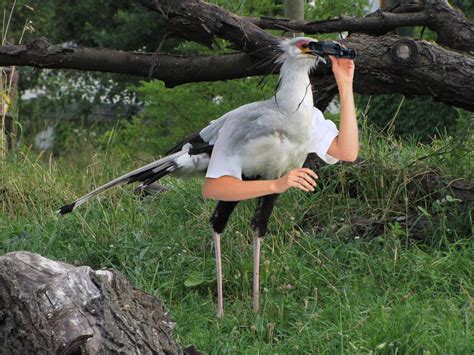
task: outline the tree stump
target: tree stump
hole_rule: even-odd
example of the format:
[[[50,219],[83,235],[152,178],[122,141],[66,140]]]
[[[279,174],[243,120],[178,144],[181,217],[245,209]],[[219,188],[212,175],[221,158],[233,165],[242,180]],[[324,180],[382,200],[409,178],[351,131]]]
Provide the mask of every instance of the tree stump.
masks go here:
[[[112,270],[93,270],[87,266],[76,267],[72,265],[47,259],[39,255],[27,252],[13,252],[0,257],[0,354],[181,354],[186,353],[172,337],[173,322],[165,308],[163,302],[133,287],[120,272]]]

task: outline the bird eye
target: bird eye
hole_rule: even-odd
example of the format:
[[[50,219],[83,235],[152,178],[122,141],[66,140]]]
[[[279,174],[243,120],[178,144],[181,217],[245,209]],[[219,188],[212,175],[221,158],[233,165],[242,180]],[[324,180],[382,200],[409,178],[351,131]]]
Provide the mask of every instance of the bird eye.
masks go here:
[[[308,44],[306,43],[305,43],[301,45],[302,50],[303,49],[307,49],[308,48]]]

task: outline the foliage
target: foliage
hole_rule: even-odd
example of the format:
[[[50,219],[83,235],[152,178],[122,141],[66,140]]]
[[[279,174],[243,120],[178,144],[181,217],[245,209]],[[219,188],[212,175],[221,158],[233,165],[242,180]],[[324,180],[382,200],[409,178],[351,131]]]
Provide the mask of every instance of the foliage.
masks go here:
[[[49,28],[51,19],[54,17],[54,8],[45,4],[47,6],[35,6],[40,5],[40,1],[24,0],[0,0],[0,8],[3,13],[2,20],[2,36],[8,39],[8,42],[18,43],[24,32],[26,24],[29,24],[24,37],[26,40],[30,34],[34,32],[36,28],[43,29]],[[11,18],[10,21],[7,19]]]
[[[474,3],[470,0],[454,0],[450,1],[450,3],[455,6],[459,8],[468,18],[473,19],[474,19]]]
[[[342,15],[351,16],[363,16],[368,13],[369,5],[369,0],[341,1],[323,0],[319,0],[315,2],[315,7],[308,6],[305,14],[305,18],[309,20],[322,20],[328,18],[333,18],[338,17]]]
[[[117,92],[122,85],[112,79],[112,76],[99,73],[90,73],[86,75],[62,71],[42,70],[38,76],[38,84],[34,91],[37,97],[27,100],[23,100],[19,102],[22,126],[22,139],[30,143],[37,133],[49,127],[54,127],[56,131],[54,150],[56,154],[63,152],[70,146],[70,141],[74,139],[77,130],[87,129],[89,134],[101,134],[114,123],[117,117],[128,117],[137,112],[139,108],[135,92],[122,88],[119,96]],[[101,81],[107,82],[107,86],[101,85]]]
[[[45,34],[54,43],[66,42],[80,45],[109,47],[126,50],[136,50],[155,51],[161,41],[164,33],[164,23],[157,14],[127,1],[100,1],[87,0],[76,3],[52,0],[38,2],[37,0],[22,0],[17,3],[13,16],[15,26],[10,30],[14,37],[20,30],[19,24],[32,19],[34,31],[26,33],[26,39]],[[129,90],[130,84],[139,85],[136,78],[107,74],[85,73],[74,71],[51,71],[44,73],[34,69],[21,68],[22,88],[36,87],[45,92],[34,102],[23,103],[23,118],[30,118],[23,122],[24,132],[29,136],[48,125],[61,125],[61,116],[73,107],[81,108],[76,114],[77,120],[69,120],[71,124],[77,125],[80,130],[85,120],[80,117],[85,117],[105,103],[113,102],[119,112],[125,110],[119,102],[135,102],[134,92]],[[261,1],[237,1],[219,0],[214,3],[242,15],[260,16],[282,16],[282,5],[271,0]],[[316,9],[307,8],[308,15],[321,17],[336,16],[338,12],[360,14],[366,5],[366,1],[340,1],[332,7],[327,3],[319,3]],[[213,51],[194,44],[167,39],[162,50],[176,51],[182,54],[212,54],[228,51],[226,41],[217,40]],[[146,116],[146,124],[152,127],[151,131],[144,132],[150,137],[156,133],[162,138],[162,133],[154,131],[154,127],[164,124],[159,112],[148,110],[132,122],[123,121],[121,125],[133,130]],[[174,137],[181,137],[224,112],[224,109],[212,112],[185,130],[179,129],[163,142],[171,142]],[[188,90],[195,91],[199,89],[175,89],[166,94],[162,86],[153,92],[161,97],[179,96]],[[53,107],[58,111],[56,120],[37,124],[43,119],[42,115],[35,116],[35,112],[51,111]],[[255,99],[260,94],[254,95],[257,90],[252,90],[247,97],[235,101],[236,106],[221,105],[221,108],[231,108]],[[214,95],[218,95],[229,88],[243,87],[242,85],[225,83],[207,86],[219,88]],[[143,84],[143,88],[140,92],[147,101],[152,100],[152,86]],[[169,132],[167,127],[184,126],[189,120],[184,119],[181,124],[166,123],[161,132]],[[167,120],[171,120],[177,114],[170,114]],[[244,95],[245,90],[236,89]],[[151,119],[158,116],[156,123]],[[124,119],[128,115],[118,115]],[[199,97],[199,93],[195,92],[195,97]],[[148,90],[150,94],[144,94]]]
[[[164,20],[156,14],[128,1],[89,1],[73,2],[53,0],[42,1],[32,0],[18,0],[13,8],[11,25],[8,30],[8,38],[14,38],[14,42],[18,42],[22,32],[24,23],[31,21],[25,34],[23,41],[45,35],[53,43],[61,43],[65,42],[69,45],[80,45],[96,47],[108,47],[125,50],[136,50],[155,51],[161,42],[165,31]],[[112,107],[115,114],[120,117],[130,116],[129,109],[135,109],[134,94],[126,88],[131,84],[137,84],[139,79],[133,77],[103,73],[87,73],[76,71],[41,71],[29,68],[20,68],[22,90],[33,87],[43,93],[34,101],[26,102],[22,104],[24,133],[29,137],[48,125],[61,126],[63,115],[71,116],[70,110],[74,107],[76,111],[67,124],[82,126],[84,122],[92,124],[83,117],[91,117],[91,113]],[[172,50],[179,42],[169,38],[164,44],[163,50]],[[45,122],[42,113],[49,112],[54,108],[56,117]],[[11,1],[0,1],[0,6],[9,11],[12,6]],[[101,125],[101,121],[91,123]],[[41,114],[35,116],[35,111]]]
[[[225,82],[203,83],[195,83],[179,86],[172,89],[166,88],[163,83],[158,81],[148,82],[143,82],[136,89],[144,103],[144,109],[131,121],[122,121],[120,125],[107,133],[103,140],[109,144],[116,144],[128,151],[154,153],[164,153],[178,141],[207,125],[211,120],[219,118],[223,114],[246,103],[260,99],[266,99],[271,96],[276,85],[276,79],[267,77],[268,81],[264,87],[258,86],[259,78],[249,78]]]
[[[398,136],[428,142],[434,137],[445,132],[451,134],[457,131],[457,127],[456,122],[460,114],[456,109],[443,103],[435,102],[431,97],[407,98],[397,94],[392,94],[388,95],[380,95],[372,97],[366,96],[359,96],[358,100],[360,106],[366,106],[370,101],[370,122],[380,129],[387,128],[393,120],[393,132]]]
[[[85,46],[102,47],[108,47],[126,50],[141,50],[154,51],[158,46],[164,33],[165,22],[160,16],[129,1],[123,0],[106,0],[102,1],[86,0],[75,2],[56,0],[17,0],[12,23],[9,33],[12,37],[18,38],[23,29],[24,23],[31,20],[34,31],[26,34],[26,40],[46,35],[53,43],[67,42]],[[0,0],[0,8],[11,10],[12,0]]]
[[[283,14],[283,1],[275,0],[212,0],[207,2],[217,5],[226,9],[241,16],[270,16],[281,17]]]

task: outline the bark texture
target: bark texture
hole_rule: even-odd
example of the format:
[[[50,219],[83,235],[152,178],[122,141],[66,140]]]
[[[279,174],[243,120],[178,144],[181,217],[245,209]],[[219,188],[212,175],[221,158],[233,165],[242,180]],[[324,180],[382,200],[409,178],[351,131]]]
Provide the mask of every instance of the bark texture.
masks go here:
[[[356,76],[354,84],[355,91],[362,94],[374,94],[399,93],[407,96],[426,95],[451,105],[474,111],[474,56],[447,49],[433,43],[403,38],[393,34],[380,37],[361,34],[353,34],[346,39],[346,45],[356,49],[358,53],[356,60]],[[139,53],[129,53],[120,51],[88,48],[63,48],[50,44],[44,37],[26,45],[0,47],[0,62],[4,65],[27,65],[39,67],[105,71],[148,77],[151,71],[151,77],[163,80],[169,87],[189,82],[223,80],[269,73],[273,65],[273,52],[268,53],[268,58],[257,58],[243,53],[239,53],[213,57],[180,57],[161,54],[156,56]],[[316,105],[323,110],[337,92],[329,66],[322,66],[313,72],[313,91]]]
[[[279,37],[269,34],[243,17],[233,14],[217,6],[198,0],[137,0],[140,4],[153,11],[160,13],[168,18],[170,30],[174,32],[179,33],[185,38],[210,46],[212,44],[214,37],[224,38],[228,40],[241,51],[258,55],[263,51],[267,57],[269,51],[274,51],[278,52],[278,45]]]
[[[164,81],[167,86],[174,86],[185,83],[192,82],[224,80],[265,74],[266,68],[258,65],[245,53],[239,53],[216,56],[196,56],[190,57],[171,55],[163,53],[153,54],[149,53],[131,52],[101,48],[85,48],[75,47],[67,48],[50,43],[47,38],[41,37],[23,45],[12,45],[0,47],[0,66],[30,66],[40,68],[63,69],[72,69],[126,74],[150,78],[154,78]]]
[[[474,111],[474,57],[424,41],[418,41],[400,37],[396,35],[377,37],[361,34],[353,34],[347,40],[347,46],[355,48],[359,54],[356,60],[356,76],[354,82],[355,91],[362,94],[372,94],[399,93],[408,96],[432,96],[435,100],[444,102],[451,105]]]
[[[459,9],[454,8],[445,0],[425,0],[423,6],[422,10],[426,12],[428,16],[428,23],[425,25],[437,33],[437,43],[450,48],[468,52],[474,52],[474,22],[470,21]]]
[[[112,270],[93,270],[86,266],[77,267],[64,263],[56,262],[28,252],[13,252],[0,257],[0,334],[1,352],[7,354],[180,354],[185,352],[173,339],[172,332],[174,324],[161,301],[132,287],[122,274]]]
[[[383,35],[399,27],[406,26],[415,26],[426,25],[429,17],[426,13],[416,13],[396,14],[388,12],[377,11],[364,18],[344,16],[338,18],[318,21],[299,21],[287,19],[265,17],[257,18],[248,18],[252,23],[264,29],[286,30],[299,31],[309,34],[334,33],[346,31]]]
[[[446,0],[426,0],[424,1],[400,1],[399,5],[387,11],[377,11],[361,18],[345,16],[333,19],[318,21],[296,21],[287,19],[269,18],[247,18],[250,22],[264,29],[274,29],[300,31],[308,34],[331,33],[347,31],[377,35],[382,35],[401,27],[408,26],[425,26],[438,33],[437,42],[445,46],[463,51],[474,51],[474,23],[467,18],[461,11],[452,7]]]

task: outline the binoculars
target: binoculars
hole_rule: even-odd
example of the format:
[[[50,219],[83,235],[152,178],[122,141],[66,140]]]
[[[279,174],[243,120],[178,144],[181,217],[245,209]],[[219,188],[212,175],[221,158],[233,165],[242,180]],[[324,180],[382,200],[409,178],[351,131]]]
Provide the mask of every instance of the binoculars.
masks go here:
[[[326,42],[322,41],[320,42],[311,42],[309,45],[309,49],[313,51],[319,55],[332,55],[336,57],[341,58],[354,59],[356,56],[356,52],[354,49],[344,48],[339,44],[335,42]]]

